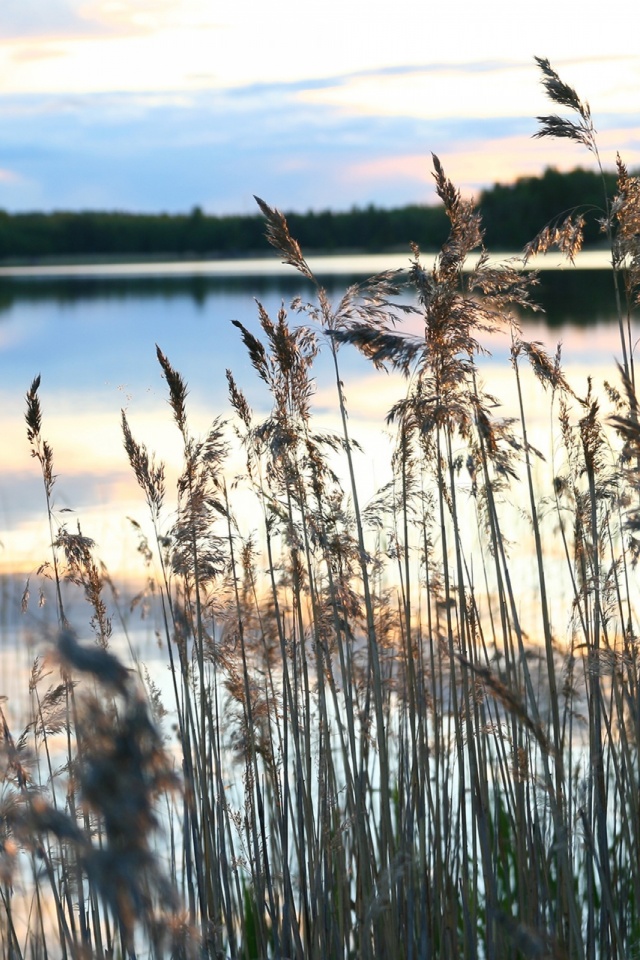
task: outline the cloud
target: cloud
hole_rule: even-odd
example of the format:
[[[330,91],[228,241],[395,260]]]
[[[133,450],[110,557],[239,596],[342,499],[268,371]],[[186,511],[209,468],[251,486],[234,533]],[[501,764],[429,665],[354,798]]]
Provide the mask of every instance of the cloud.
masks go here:
[[[420,119],[509,117],[536,116],[545,104],[532,60],[520,62],[491,60],[465,63],[442,62],[382,70],[358,72],[298,90],[298,98],[304,103],[331,106],[350,115],[384,115],[414,117]],[[591,105],[598,112],[633,112],[640,78],[640,60],[636,58],[599,56],[570,62],[578,91],[591,90]],[[560,71],[564,64],[555,64]]]
[[[85,36],[97,31],[97,24],[83,14],[83,4],[75,0],[48,0],[44,3],[40,0],[3,0],[2,9],[2,18],[0,22],[0,38],[5,39],[32,38],[38,37]]]
[[[69,0],[3,0],[0,27],[0,38],[15,40],[29,38],[86,39],[103,35],[120,37],[152,32],[159,29],[193,21],[188,15],[189,8],[194,6],[188,2],[178,4],[173,0]]]
[[[369,101],[374,84],[385,77],[389,91],[402,88],[403,75],[416,74],[447,78],[432,101],[433,108],[445,104],[461,70],[482,89],[492,89],[489,79],[523,64],[523,84],[528,69],[532,87],[536,86],[532,52],[548,55],[556,67],[566,65],[577,77],[585,65],[593,77],[594,64],[608,58],[607,70],[630,69],[637,52],[633,30],[602,30],[602,17],[588,9],[577,18],[573,9],[554,0],[538,0],[535,16],[528,17],[525,30],[505,0],[491,0],[482,6],[466,0],[455,9],[459,23],[454,23],[447,5],[419,4],[408,17],[390,17],[385,0],[308,0],[272,0],[268,4],[245,0],[95,0],[3,0],[1,36],[10,42],[4,54],[10,68],[3,73],[3,89],[23,92],[152,89],[215,86],[228,88],[248,83],[297,81],[308,76],[335,79],[351,73],[348,94]],[[43,46],[61,43],[61,56],[47,61],[48,70],[36,70],[34,66],[44,55]],[[635,7],[630,0],[619,0],[616,10],[619,22],[634,22]],[[504,84],[500,92],[509,101],[512,83]],[[409,93],[404,106],[420,98]],[[25,53],[20,46],[35,48]]]
[[[13,171],[9,169],[4,168],[0,168],[0,182],[2,182],[10,184],[19,183],[21,179],[21,177]]]
[[[134,211],[185,211],[197,204],[214,213],[254,213],[256,193],[284,210],[343,209],[371,203],[388,206],[433,200],[430,152],[438,153],[451,177],[468,192],[524,174],[537,174],[550,164],[564,168],[590,164],[591,157],[572,143],[530,139],[536,128],[535,112],[492,117],[459,102],[459,113],[424,115],[422,92],[411,108],[394,114],[387,103],[364,110],[330,101],[335,91],[353,91],[353,76],[342,75],[332,78],[245,86],[229,90],[10,96],[0,98],[0,166],[8,174],[0,178],[0,205],[8,209],[126,209]],[[638,161],[639,126],[636,109],[595,114],[605,163],[611,168],[618,148],[632,168]],[[365,74],[367,96],[391,77],[418,90],[415,68],[396,68]],[[512,78],[509,64],[485,61],[476,76]],[[428,84],[451,66],[441,64],[419,75]],[[472,64],[465,75],[476,78]]]

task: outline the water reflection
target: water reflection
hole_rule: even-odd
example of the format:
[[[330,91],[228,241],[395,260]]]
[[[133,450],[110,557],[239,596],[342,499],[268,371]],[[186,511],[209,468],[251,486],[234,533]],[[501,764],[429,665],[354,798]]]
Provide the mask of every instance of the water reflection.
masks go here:
[[[615,312],[614,288],[611,272],[603,270],[582,270],[546,271],[539,272],[539,285],[535,290],[533,298],[544,308],[546,324],[553,329],[561,327],[585,327],[613,319]]]
[[[250,295],[259,299],[266,295],[275,293],[286,298],[300,292],[301,281],[292,270],[291,276],[254,276],[248,281],[247,277],[215,277],[192,275],[171,277],[165,275],[133,277],[80,277],[0,278],[0,315],[21,304],[53,303],[60,306],[98,300],[110,303],[156,299],[172,302],[187,299],[199,308],[223,296],[246,295],[250,286]],[[330,286],[337,289],[337,280]]]
[[[68,276],[0,279],[0,421],[3,442],[0,467],[0,570],[29,569],[41,561],[47,550],[47,531],[43,516],[42,483],[29,453],[24,426],[24,395],[35,374],[41,373],[45,436],[53,445],[60,480],[56,488],[57,506],[82,511],[82,524],[100,543],[105,561],[120,568],[138,558],[126,535],[126,517],[141,510],[140,496],[126,461],[120,435],[120,408],[127,407],[136,436],[165,459],[172,479],[180,459],[180,442],[166,402],[166,390],[155,355],[156,342],[189,383],[188,409],[194,433],[204,433],[214,416],[229,414],[225,369],[230,367],[258,418],[268,412],[272,400],[253,369],[232,320],[239,320],[250,329],[258,331],[256,299],[273,315],[296,295],[312,298],[313,288],[291,268],[284,276],[149,275],[132,277]],[[616,381],[615,357],[620,354],[611,277],[607,271],[566,270],[542,273],[534,296],[547,310],[523,319],[525,337],[543,341],[551,353],[562,338],[564,362],[580,396],[587,376]],[[385,480],[389,465],[389,443],[383,432],[386,413],[406,388],[399,377],[378,374],[352,349],[341,350],[341,364],[352,428],[365,450],[357,462],[366,496]],[[481,374],[489,388],[507,407],[514,394],[509,357],[509,335],[490,340],[491,357],[480,359]],[[336,426],[336,392],[327,350],[316,360],[315,428],[328,430]],[[349,283],[364,276],[345,273],[322,278],[332,299],[336,301]],[[550,421],[534,398],[530,407],[540,420],[529,427],[543,436],[533,441],[543,445]],[[419,316],[406,321],[406,329],[420,335],[422,326]],[[242,469],[239,457],[232,469]]]
[[[287,300],[298,294],[311,292],[311,286],[292,270],[285,275],[212,276],[201,274],[172,275],[162,274],[135,276],[80,276],[0,277],[0,319],[20,304],[50,303],[58,306],[87,304],[98,300],[113,304],[154,299],[169,302],[185,300],[202,309],[222,298],[244,297],[261,299],[275,296]],[[533,298],[545,311],[547,324],[552,327],[594,324],[613,317],[615,310],[614,290],[611,274],[608,270],[541,270]],[[339,296],[347,285],[362,279],[368,274],[346,272],[341,275],[324,275],[320,271],[319,276],[330,295]]]

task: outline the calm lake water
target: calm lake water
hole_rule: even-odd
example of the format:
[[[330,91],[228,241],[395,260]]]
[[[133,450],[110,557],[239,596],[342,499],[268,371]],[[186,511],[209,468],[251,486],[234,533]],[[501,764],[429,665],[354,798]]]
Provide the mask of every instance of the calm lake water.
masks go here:
[[[156,342],[190,384],[189,407],[193,432],[202,434],[215,416],[229,414],[225,368],[231,369],[257,415],[269,411],[269,398],[252,369],[232,320],[237,319],[258,334],[256,297],[273,316],[297,294],[308,300],[314,293],[309,283],[276,260],[235,264],[166,264],[3,270],[0,279],[0,378],[2,445],[0,449],[0,574],[25,574],[35,570],[50,552],[41,477],[30,454],[24,425],[24,396],[36,373],[42,376],[43,434],[52,444],[58,478],[55,489],[56,507],[59,519],[95,538],[108,568],[125,577],[141,576],[141,566],[127,517],[145,518],[145,505],[126,461],[120,434],[120,409],[126,408],[134,436],[167,461],[169,478],[174,478],[180,462],[180,447],[155,353]],[[611,277],[605,270],[566,269],[544,271],[536,296],[547,312],[522,319],[526,338],[543,341],[551,353],[561,339],[568,376],[577,391],[584,393],[587,375],[592,374],[596,384],[617,379],[615,360],[620,354]],[[365,498],[384,482],[389,461],[389,443],[384,422],[386,412],[405,389],[399,377],[377,373],[351,350],[343,349],[341,359],[353,433],[365,448],[357,464]],[[387,267],[408,266],[408,256],[311,260],[333,299],[338,299],[347,284]],[[489,390],[504,399],[507,414],[513,393],[508,337],[491,340],[492,357],[482,360],[482,372]],[[317,361],[316,423],[320,429],[336,426],[336,400],[327,357]],[[532,402],[533,436],[541,444],[549,433],[549,415]],[[409,320],[407,328],[420,334],[420,318]],[[242,469],[240,459],[231,468]]]
[[[192,433],[202,435],[216,416],[229,414],[225,370],[230,367],[258,417],[269,412],[270,399],[252,368],[232,320],[237,319],[258,335],[256,297],[272,315],[295,296],[312,297],[310,283],[275,260],[246,264],[168,264],[5,270],[0,277],[0,427],[0,694],[11,691],[12,708],[18,715],[27,711],[27,685],[16,683],[16,650],[25,673],[55,622],[54,605],[38,608],[38,566],[51,555],[42,481],[36,462],[31,458],[24,425],[25,395],[36,373],[42,376],[43,435],[53,446],[56,475],[55,508],[57,521],[96,539],[98,555],[117,579],[126,582],[141,581],[143,566],[129,519],[148,524],[145,502],[132,476],[122,444],[119,411],[125,407],[134,436],[167,463],[168,489],[172,488],[181,462],[181,449],[155,352],[156,342],[189,384],[188,406]],[[536,296],[547,312],[522,318],[526,338],[542,341],[551,353],[561,340],[567,376],[577,393],[584,395],[589,374],[600,391],[605,379],[618,383],[615,361],[620,351],[611,277],[605,270],[544,270]],[[352,432],[364,449],[355,462],[361,499],[364,503],[388,479],[390,444],[384,416],[406,388],[400,377],[376,372],[351,349],[342,349],[341,358]],[[311,261],[335,301],[348,284],[385,268],[407,267],[407,256]],[[479,361],[486,386],[501,400],[505,416],[515,412],[513,375],[509,361],[509,337],[490,342],[491,356]],[[336,396],[328,358],[321,355],[315,367],[317,387],[314,403],[316,429],[337,427]],[[554,430],[546,397],[541,405],[539,388],[524,376],[531,442],[548,453]],[[143,659],[154,658],[154,622],[130,622],[128,632]],[[31,577],[32,599],[27,617],[20,615],[20,600],[27,576]],[[256,523],[254,503],[239,506],[248,530]],[[126,637],[121,630],[114,639],[115,647],[127,658]],[[242,457],[231,455],[230,473],[242,471]],[[516,576],[529,577],[527,551]],[[420,318],[408,320],[406,328],[421,334]],[[72,615],[72,622],[87,623],[85,608]],[[162,686],[168,682],[163,668],[157,678]],[[558,578],[557,591],[565,591],[564,579]],[[539,483],[544,493],[549,476]]]
[[[255,297],[272,316],[294,296],[311,297],[312,291],[304,279],[276,264],[264,270],[245,264],[216,266],[186,264],[24,270],[0,276],[1,445],[0,450],[0,696],[12,729],[21,729],[29,715],[29,674],[35,655],[46,655],[55,626],[55,604],[38,607],[38,566],[50,557],[50,534],[38,464],[31,458],[24,423],[24,396],[36,374],[42,375],[43,436],[53,445],[55,468],[55,519],[96,539],[99,555],[119,580],[132,582],[142,577],[143,567],[128,517],[146,523],[146,507],[126,460],[120,433],[120,410],[125,407],[134,435],[167,462],[169,485],[174,481],[181,461],[180,443],[155,354],[156,342],[190,384],[188,403],[192,432],[202,435],[215,416],[229,414],[225,369],[230,367],[258,417],[269,412],[270,400],[247,359],[234,318],[259,334]],[[566,375],[577,394],[584,395],[588,376],[601,394],[604,381],[619,382],[615,362],[620,353],[611,278],[605,270],[545,270],[536,297],[547,312],[521,318],[525,338],[542,341],[551,353],[561,339]],[[346,387],[351,433],[364,448],[355,461],[362,503],[388,478],[390,445],[384,416],[406,388],[400,377],[376,373],[349,348],[341,349],[341,372]],[[160,619],[129,617],[122,603],[127,629],[115,619],[112,649],[130,663],[128,642],[145,662],[170,712],[165,728],[170,749],[180,750],[172,723],[173,692],[164,649],[159,651],[154,630]],[[547,399],[529,374],[522,372],[530,441],[549,458],[537,479],[538,497],[552,490],[554,425]],[[535,643],[539,610],[532,618],[526,605],[537,606],[535,587],[530,590],[532,558],[527,521],[520,516],[520,524],[504,524],[511,542],[519,545],[510,560],[510,573],[518,589],[518,609],[529,643]],[[559,638],[566,636],[573,598],[557,533],[549,523],[543,528],[550,606]],[[501,401],[504,415],[515,415],[513,375],[509,360],[509,336],[488,341],[491,355],[478,360],[486,388]],[[377,258],[365,262],[343,261],[325,264],[321,272],[331,298],[338,299],[348,282],[387,266],[406,266],[406,258]],[[328,358],[321,356],[316,367],[315,428],[336,428],[336,398]],[[227,799],[233,809],[243,810],[242,779],[234,755],[230,753]],[[76,602],[65,610],[83,640],[90,638],[87,607],[77,590]],[[465,535],[477,536],[471,499],[460,496]],[[20,599],[27,575],[32,579],[32,600],[27,616],[20,615]],[[523,485],[514,480],[512,497],[515,517],[527,497]],[[251,506],[239,515],[247,530],[259,525]],[[231,453],[229,473],[242,470],[242,457]],[[405,329],[420,335],[420,318],[410,318]],[[455,776],[444,793],[457,798]],[[479,566],[470,571],[480,584],[482,572]],[[371,772],[375,790],[377,771],[375,758]]]

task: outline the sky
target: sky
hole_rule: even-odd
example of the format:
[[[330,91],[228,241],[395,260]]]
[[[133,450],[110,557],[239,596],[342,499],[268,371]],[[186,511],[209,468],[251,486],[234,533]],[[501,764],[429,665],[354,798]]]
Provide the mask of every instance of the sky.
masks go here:
[[[409,0],[394,5],[373,0],[111,0],[2,0],[0,7],[0,207],[8,210],[99,209],[180,212],[199,205],[209,213],[254,213],[254,193],[283,210],[346,209],[371,203],[383,206],[434,202],[431,153],[438,154],[448,175],[467,194],[554,166],[563,169],[592,165],[592,157],[573,143],[532,139],[538,115],[553,112],[541,86],[534,56],[545,57],[591,106],[604,163],[612,168],[617,149],[630,167],[640,164],[640,58],[637,45],[635,0],[618,0],[613,17],[605,17],[601,4],[584,0],[579,9],[565,0],[543,0],[527,8],[498,0],[449,4]]]

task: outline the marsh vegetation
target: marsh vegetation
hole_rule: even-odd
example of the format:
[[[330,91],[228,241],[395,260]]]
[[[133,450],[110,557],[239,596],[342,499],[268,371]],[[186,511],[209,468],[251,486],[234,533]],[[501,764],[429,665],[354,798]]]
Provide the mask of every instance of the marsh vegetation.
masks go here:
[[[49,661],[35,661],[30,682],[32,717],[24,729],[3,728],[0,827],[0,939],[4,958],[150,956],[256,958],[580,958],[631,958],[640,951],[640,690],[637,607],[640,430],[631,321],[640,282],[640,184],[620,162],[614,196],[603,195],[601,221],[612,252],[612,294],[619,318],[620,362],[602,396],[596,383],[569,384],[560,356],[522,338],[519,316],[535,307],[535,275],[514,264],[466,266],[470,255],[484,252],[481,217],[433,157],[437,191],[450,226],[433,269],[425,270],[416,247],[407,276],[389,272],[350,287],[333,302],[311,271],[284,217],[260,200],[270,243],[308,281],[310,294],[271,316],[257,303],[257,333],[237,321],[238,334],[272,405],[267,418],[256,418],[233,371],[226,371],[231,412],[200,438],[190,430],[186,382],[160,348],[156,351],[184,456],[174,504],[166,491],[165,470],[122,413],[124,447],[148,509],[149,527],[138,527],[148,586],[137,601],[159,611],[170,686],[168,698],[135,658],[127,669],[109,648],[112,633],[110,581],[85,533],[57,523],[54,508],[56,472],[36,377],[27,394],[27,438],[42,473],[53,554],[42,571],[52,586],[59,624]],[[387,415],[394,439],[391,481],[366,505],[359,496],[341,356],[356,348],[377,368],[402,372],[407,384]],[[541,118],[540,135],[570,138],[599,158],[589,107],[541,60],[542,83],[564,115]],[[498,335],[508,343],[517,418],[504,418],[481,374],[480,355]],[[340,416],[336,433],[317,430],[313,415],[314,363],[322,350],[331,360]],[[547,226],[525,249],[526,259],[555,244],[571,259],[581,245],[581,210]],[[552,457],[530,442],[527,379],[535,381],[535,404],[549,409]],[[259,524],[250,532],[235,506],[241,493],[254,497]],[[69,623],[66,597],[79,591],[88,603],[85,623]],[[242,450],[242,475],[229,476],[229,449]],[[420,317],[421,337],[403,331],[405,317]]]

